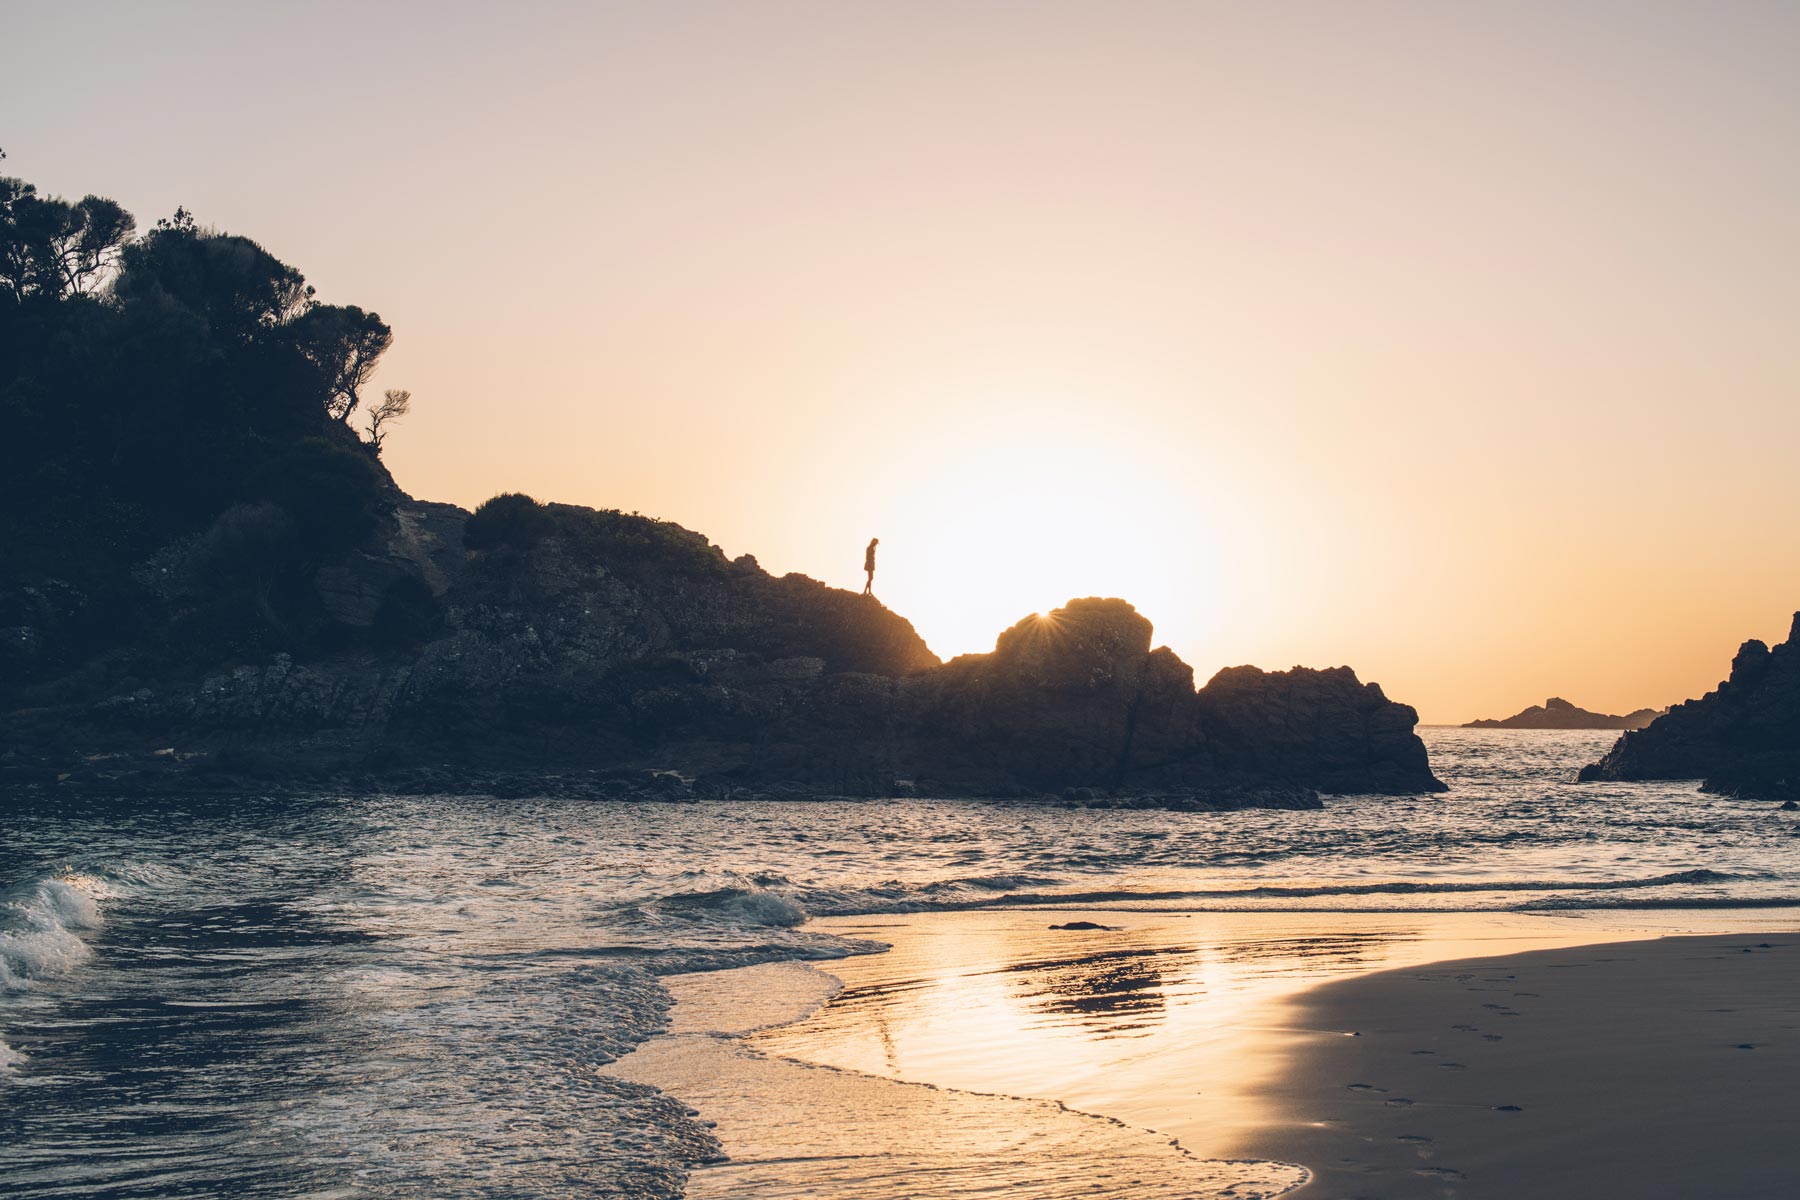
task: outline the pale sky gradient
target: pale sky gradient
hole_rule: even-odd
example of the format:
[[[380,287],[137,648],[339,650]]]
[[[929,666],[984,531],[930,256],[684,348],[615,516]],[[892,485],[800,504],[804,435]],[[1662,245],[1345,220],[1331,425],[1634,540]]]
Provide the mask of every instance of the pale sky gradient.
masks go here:
[[[327,299],[378,309],[398,334],[377,385],[411,388],[416,411],[389,440],[388,464],[412,494],[471,505],[500,490],[665,516],[765,565],[860,588],[862,544],[883,538],[878,590],[943,655],[984,648],[1017,617],[1089,593],[1131,598],[1204,679],[1223,664],[1353,666],[1435,722],[1504,715],[1554,693],[1607,712],[1679,701],[1715,685],[1740,640],[1785,637],[1800,581],[1800,5],[1769,3],[1199,3],[85,4],[0,1],[0,168],[61,195],[109,194],[149,223],[180,205],[299,266]]]

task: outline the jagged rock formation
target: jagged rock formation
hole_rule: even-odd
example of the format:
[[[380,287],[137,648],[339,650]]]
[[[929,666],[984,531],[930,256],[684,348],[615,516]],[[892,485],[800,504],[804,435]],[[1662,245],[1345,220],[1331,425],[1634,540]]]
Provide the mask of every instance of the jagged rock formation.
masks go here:
[[[1398,794],[1447,790],[1430,772],[1425,747],[1414,732],[1418,716],[1411,706],[1388,700],[1378,683],[1361,684],[1348,666],[1317,670],[1297,667],[1284,672],[1265,672],[1251,665],[1223,669],[1198,693],[1219,768],[1230,773],[1304,780],[1323,791]]]
[[[1166,647],[1151,649],[1152,624],[1121,599],[1088,598],[1019,623],[1001,635],[993,653],[963,656],[912,682],[908,698],[913,757],[923,764],[953,764],[966,784],[1014,779],[1028,786],[1053,788],[1070,781],[1102,786],[1166,789],[1251,780],[1274,781],[1330,791],[1396,793],[1443,790],[1431,774],[1412,708],[1387,701],[1376,685],[1362,686],[1348,668],[1265,673],[1253,667],[1227,668],[1196,693],[1192,669]]]
[[[1082,802],[1128,793],[1223,796],[1223,803],[1303,804],[1311,789],[1392,793],[1441,790],[1413,728],[1417,715],[1343,669],[1272,673],[1232,667],[1196,692],[1191,669],[1166,648],[1151,649],[1151,623],[1121,599],[1084,599],[1006,630],[992,651],[940,664],[908,622],[873,600],[796,575],[772,577],[747,555],[731,562],[699,535],[646,517],[548,505],[543,533],[527,545],[464,551],[462,510],[404,500],[382,533],[318,570],[312,585],[340,643],[302,654],[274,653],[196,669],[135,648],[8,695],[0,729],[13,777],[78,783],[151,766],[181,776],[379,787],[529,789],[533,779],[576,773],[601,795],[625,778],[661,794],[1032,795],[1078,789]],[[179,582],[164,584],[172,613],[182,606]]]
[[[1800,613],[1796,613],[1788,640],[1772,649],[1758,639],[1745,642],[1733,660],[1729,678],[1702,698],[1678,704],[1643,730],[1625,733],[1602,760],[1581,769],[1580,780],[1703,779],[1706,791],[1782,800],[1800,798]]]
[[[1597,713],[1580,708],[1559,697],[1550,697],[1543,706],[1533,705],[1510,717],[1502,719],[1484,719],[1467,722],[1463,728],[1567,730],[1635,730],[1647,726],[1666,710],[1643,708],[1622,716]]]

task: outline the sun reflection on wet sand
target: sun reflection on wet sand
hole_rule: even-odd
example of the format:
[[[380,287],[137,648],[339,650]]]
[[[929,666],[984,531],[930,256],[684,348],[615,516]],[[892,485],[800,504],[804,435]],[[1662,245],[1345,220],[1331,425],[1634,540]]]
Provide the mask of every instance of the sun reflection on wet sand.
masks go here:
[[[1658,935],[1675,925],[1640,913],[1576,918],[1496,913],[1164,913],[1105,911],[1079,913],[1011,910],[876,918],[842,918],[816,922],[836,933],[891,942],[892,951],[829,965],[846,986],[834,1000],[802,1022],[756,1034],[749,1043],[762,1053],[938,1087],[1046,1098],[1173,1137],[1201,1157],[1226,1157],[1248,1129],[1277,1118],[1258,1097],[1291,1042],[1284,1001],[1330,979],[1439,960]],[[1075,917],[1116,928],[1052,930]],[[1711,924],[1709,914],[1685,913],[1676,918],[1684,928]]]
[[[1174,948],[1107,951],[1073,960],[1062,959],[1016,963],[1002,969],[1017,976],[1014,981],[1019,997],[1046,1020],[1079,1026],[1097,1038],[1146,1036],[1167,1014],[1166,990],[1187,986],[1190,950]]]
[[[899,1200],[906,1197],[1005,1196],[1028,1200],[1047,1200],[1104,1195],[1120,1200],[1185,1200],[1196,1195],[1230,1195],[1236,1200],[1269,1200],[1301,1182],[1305,1173],[1287,1164],[1252,1161],[1206,1161],[1187,1152],[1172,1139],[1101,1115],[1073,1110],[1051,1100],[944,1088],[771,1056],[743,1035],[764,1021],[806,1010],[829,994],[836,981],[808,964],[778,963],[707,975],[674,976],[666,981],[678,1001],[670,1034],[652,1040],[608,1068],[609,1073],[661,1088],[693,1105],[699,1118],[715,1124],[726,1156],[693,1172],[686,1193],[693,1198],[758,1196],[759,1200],[828,1196],[838,1200]]]

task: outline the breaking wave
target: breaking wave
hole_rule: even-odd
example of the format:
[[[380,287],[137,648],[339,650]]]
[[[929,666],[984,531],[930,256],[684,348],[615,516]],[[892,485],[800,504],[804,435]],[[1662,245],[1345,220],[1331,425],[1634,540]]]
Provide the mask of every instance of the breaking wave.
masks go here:
[[[793,928],[802,924],[808,919],[808,912],[788,893],[758,887],[728,887],[702,892],[687,892],[665,897],[656,902],[665,911],[677,914],[707,914],[739,926]]]
[[[1494,901],[1479,906],[1479,910],[1542,907],[1549,902],[1509,901],[1511,894],[1548,892],[1587,893],[1734,883],[1772,878],[1764,874],[1694,869],[1642,877],[1613,879],[1483,879],[1446,881],[1396,880],[1295,885],[1255,884],[1237,887],[1015,891],[970,889],[964,881],[919,886],[893,882],[857,890],[829,889],[805,894],[804,903],[815,915],[862,915],[1016,907],[1088,907],[1164,905],[1183,911],[1235,910],[1268,902],[1315,900],[1336,911],[1350,906],[1335,901],[1366,897],[1410,897],[1494,895]],[[1603,901],[1574,898],[1564,907],[1603,906]],[[1704,906],[1716,897],[1694,897],[1694,906]],[[988,883],[987,888],[1004,889],[1008,883]]]
[[[100,880],[90,876],[68,874],[36,879],[0,895],[0,996],[32,988],[41,982],[65,976],[93,956],[85,935],[99,928],[103,920],[96,894],[104,890]],[[0,1075],[14,1071],[26,1057],[0,1039]]]

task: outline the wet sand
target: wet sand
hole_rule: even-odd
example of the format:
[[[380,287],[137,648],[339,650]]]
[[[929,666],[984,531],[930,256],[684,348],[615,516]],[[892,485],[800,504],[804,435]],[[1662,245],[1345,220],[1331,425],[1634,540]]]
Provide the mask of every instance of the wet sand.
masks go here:
[[[1602,944],[1452,962],[1349,979],[1307,992],[1288,1007],[1297,1032],[1262,1098],[1276,1115],[1266,1129],[1242,1140],[1240,1150],[1306,1163],[1315,1177],[1295,1198],[1596,1198],[1792,1197],[1800,1194],[1800,1164],[1790,1148],[1800,1088],[1800,937],[1759,934]]]
[[[689,1195],[895,1197],[990,1193],[1018,1197],[1325,1197],[1790,1196],[1800,1173],[1777,1160],[1792,1085],[1800,941],[1775,932],[1794,924],[1781,910],[1531,916],[1519,914],[990,910],[817,921],[834,932],[892,942],[891,952],[809,966],[791,963],[671,979],[676,1027],[611,1068],[688,1101],[716,1130],[728,1159],[695,1172]],[[1687,1156],[1692,1172],[1637,1180],[1625,1158],[1646,1153],[1638,1128],[1654,1129],[1661,1158]],[[1752,929],[1723,939],[1653,939],[1693,930]],[[1074,919],[1108,928],[1053,930]]]
[[[691,1104],[702,1119],[716,1124],[724,1155],[690,1174],[686,1195],[696,1200],[719,1198],[870,1200],[929,1200],[944,1197],[1004,1196],[1024,1200],[1070,1200],[1100,1196],[1126,1200],[1185,1200],[1196,1195],[1229,1195],[1235,1200],[1270,1200],[1291,1190],[1306,1174],[1289,1164],[1209,1162],[1188,1153],[1171,1138],[1096,1114],[1079,1112],[1050,1100],[939,1087],[818,1065],[767,1053],[750,1036],[761,1023],[791,1019],[835,990],[836,979],[801,963],[777,963],[712,974],[671,977],[667,982],[677,1001],[672,1029],[614,1064],[608,1072],[661,1088]]]

